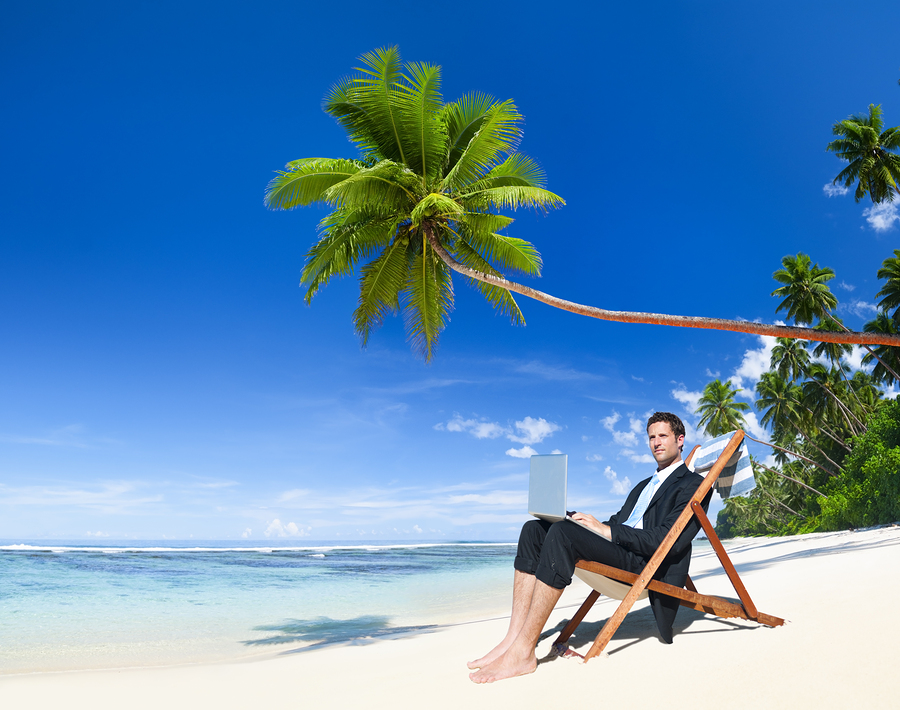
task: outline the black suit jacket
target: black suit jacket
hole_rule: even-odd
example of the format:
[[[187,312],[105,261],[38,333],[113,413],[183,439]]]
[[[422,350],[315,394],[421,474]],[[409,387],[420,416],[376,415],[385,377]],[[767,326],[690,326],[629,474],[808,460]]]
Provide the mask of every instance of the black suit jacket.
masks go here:
[[[636,529],[622,524],[630,515],[642,490],[649,483],[650,477],[637,484],[628,495],[622,509],[605,522],[610,527],[612,541],[642,558],[644,563],[648,562],[702,482],[704,477],[692,472],[683,464],[670,474],[654,495],[643,517],[643,529]],[[678,587],[683,587],[688,573],[691,555],[691,541],[700,529],[699,521],[693,516],[655,574],[653,578]],[[672,627],[679,605],[675,599],[650,592],[650,601],[662,639],[667,643],[672,643]],[[705,511],[711,497],[711,491],[705,498],[702,504]]]

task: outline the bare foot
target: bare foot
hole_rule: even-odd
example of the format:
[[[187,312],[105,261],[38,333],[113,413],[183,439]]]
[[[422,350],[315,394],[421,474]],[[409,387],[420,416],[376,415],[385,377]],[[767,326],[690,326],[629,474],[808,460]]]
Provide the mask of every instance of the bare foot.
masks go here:
[[[476,683],[482,684],[533,673],[537,667],[537,659],[533,652],[524,657],[519,657],[510,652],[502,655],[494,661],[477,672],[469,674],[470,679]]]
[[[475,660],[467,662],[467,667],[471,670],[476,670],[485,667],[493,662],[506,652],[506,651],[512,644],[513,639],[505,639],[484,656]]]

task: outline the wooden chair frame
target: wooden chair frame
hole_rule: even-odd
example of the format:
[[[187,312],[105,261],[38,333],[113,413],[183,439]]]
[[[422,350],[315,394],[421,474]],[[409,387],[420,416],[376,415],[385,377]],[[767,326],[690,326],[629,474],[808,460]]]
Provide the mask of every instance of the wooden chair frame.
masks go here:
[[[604,625],[584,658],[586,662],[603,651],[642,592],[646,589],[675,598],[684,606],[725,618],[742,618],[772,627],[783,625],[783,619],[758,612],[702,507],[702,501],[713,486],[727,463],[744,439],[744,431],[738,430],[734,434],[697,490],[644,569],[638,575],[603,564],[584,560],[577,562],[576,567],[631,585],[631,589]],[[741,602],[737,604],[715,596],[700,594],[688,575],[683,589],[654,580],[653,576],[692,517],[696,516]],[[601,594],[594,589],[557,638],[553,645],[563,644],[567,641]],[[700,447],[695,446],[687,460],[689,462]]]

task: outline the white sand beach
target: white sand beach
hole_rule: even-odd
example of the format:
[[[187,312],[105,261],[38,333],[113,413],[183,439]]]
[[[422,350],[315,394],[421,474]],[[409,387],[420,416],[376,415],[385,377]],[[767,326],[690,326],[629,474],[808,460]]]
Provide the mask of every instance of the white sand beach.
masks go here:
[[[679,611],[674,645],[660,643],[650,609],[642,601],[624,622],[604,655],[587,663],[557,658],[541,662],[535,674],[480,687],[469,682],[466,661],[485,652],[503,635],[507,620],[501,617],[446,627],[427,633],[389,637],[366,643],[273,654],[235,663],[0,676],[0,704],[4,708],[110,708],[149,709],[335,706],[371,707],[480,708],[549,707],[560,703],[620,706],[627,704],[704,708],[897,708],[896,669],[900,623],[893,607],[900,580],[900,526],[861,531],[730,542],[730,555],[759,611],[787,619],[784,626],[772,629],[748,622],[718,619],[685,609]],[[712,551],[694,555],[691,573],[700,591],[736,598]],[[586,594],[586,587],[577,581],[565,593],[538,648],[538,658],[548,655],[552,639]],[[574,649],[585,651],[616,602],[600,600],[572,639]]]

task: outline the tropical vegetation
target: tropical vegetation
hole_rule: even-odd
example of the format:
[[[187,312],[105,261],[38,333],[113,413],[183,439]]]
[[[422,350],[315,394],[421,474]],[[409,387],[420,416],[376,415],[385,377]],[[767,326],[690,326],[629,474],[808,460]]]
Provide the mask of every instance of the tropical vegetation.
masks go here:
[[[797,533],[881,524],[900,520],[900,400],[885,398],[884,388],[900,386],[897,370],[900,363],[900,348],[879,346],[860,360],[863,368],[852,371],[847,362],[853,350],[839,344],[821,343],[813,347],[799,340],[778,338],[772,348],[769,368],[756,383],[754,405],[768,440],[753,439],[770,447],[771,456],[753,459],[758,487],[747,497],[729,499],[718,516],[717,529],[722,536]],[[780,299],[776,310],[785,312],[790,319],[833,330],[843,325],[833,312],[839,303],[827,284],[834,276],[833,270],[812,263],[810,256],[801,253],[783,258],[782,268],[772,275],[780,286],[771,294]],[[738,399],[741,391],[736,385],[716,379],[705,386],[696,409],[704,434],[717,436],[737,428],[748,429],[749,404]],[[896,333],[895,316],[900,305],[892,296],[900,293],[900,250],[883,262],[877,276],[884,280],[878,314],[864,328]]]

